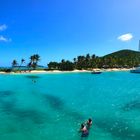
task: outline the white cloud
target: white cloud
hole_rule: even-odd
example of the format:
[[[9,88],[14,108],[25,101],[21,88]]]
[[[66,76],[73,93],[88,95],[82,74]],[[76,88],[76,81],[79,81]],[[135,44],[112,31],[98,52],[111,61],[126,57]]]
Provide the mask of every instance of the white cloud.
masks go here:
[[[0,42],[10,42],[12,40],[3,36],[0,36]]]
[[[134,36],[130,33],[126,33],[128,34],[124,34],[118,37],[119,40],[126,42],[126,41],[130,41],[133,37]]]
[[[5,37],[2,35],[0,35],[0,42],[8,42],[13,41],[9,38]],[[6,24],[2,24],[1,26],[0,24],[0,31],[3,31],[7,29],[7,25]]]
[[[3,31],[7,29],[7,27],[4,23],[3,25],[0,25],[0,31]]]

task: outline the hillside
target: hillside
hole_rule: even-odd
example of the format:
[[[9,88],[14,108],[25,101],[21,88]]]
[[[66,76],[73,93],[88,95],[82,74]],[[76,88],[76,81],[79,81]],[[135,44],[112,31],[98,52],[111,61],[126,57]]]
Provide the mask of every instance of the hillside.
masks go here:
[[[100,58],[102,59],[104,64],[110,67],[135,67],[139,65],[140,63],[140,52],[131,50],[122,50],[115,52],[104,56]]]
[[[138,59],[139,57],[140,59],[140,52],[131,50],[119,50],[121,51],[114,52],[110,54],[103,56],[105,58],[111,58],[109,57],[118,58],[127,59],[134,58],[132,59],[136,58]]]
[[[71,62],[63,59],[60,63],[56,62],[51,62],[48,64],[48,68],[51,69],[66,70],[81,69],[79,70],[84,69],[101,68],[130,68],[139,66],[140,62],[140,52],[131,50],[121,50],[104,56],[103,57],[99,57],[94,54],[92,55],[88,55],[90,54],[78,56],[75,59],[74,57],[74,62]]]

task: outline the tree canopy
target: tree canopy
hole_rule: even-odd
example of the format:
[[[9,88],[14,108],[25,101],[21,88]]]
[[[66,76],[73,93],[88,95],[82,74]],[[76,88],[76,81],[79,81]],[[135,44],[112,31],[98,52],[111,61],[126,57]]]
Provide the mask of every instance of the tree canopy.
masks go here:
[[[121,50],[101,57],[97,56],[94,54],[91,55],[89,54],[77,56],[78,57],[73,58],[73,62],[66,60],[62,59],[62,61],[60,62],[51,62],[48,64],[48,68],[50,69],[63,70],[69,70],[78,69],[80,70],[85,69],[100,68],[130,68],[138,66],[140,63],[140,52],[131,50]]]

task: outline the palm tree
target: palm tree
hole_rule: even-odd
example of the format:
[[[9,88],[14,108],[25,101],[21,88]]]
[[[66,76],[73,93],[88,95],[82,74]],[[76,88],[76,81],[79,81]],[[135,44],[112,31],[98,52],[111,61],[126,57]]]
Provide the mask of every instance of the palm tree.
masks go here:
[[[75,58],[73,58],[74,63],[74,67],[76,70],[77,64],[77,59]]]
[[[32,63],[30,61],[27,65],[29,72],[31,69],[30,68],[32,67]]]
[[[64,63],[66,61],[63,59],[62,58],[61,63]]]
[[[21,62],[19,66],[19,70],[20,68],[25,61],[22,57]]]
[[[21,59],[21,66],[25,61],[25,59]]]
[[[12,67],[14,67],[18,65],[17,61],[15,60],[13,60],[12,65]]]
[[[94,54],[91,56],[93,58],[91,59],[95,59],[96,55]]]
[[[37,54],[35,54],[31,56],[30,59],[30,64],[29,62],[31,68],[32,67],[35,69],[37,66],[39,60],[40,62],[40,56]]]
[[[18,64],[16,60],[13,60],[12,64],[12,68],[14,71],[14,66],[15,68]]]
[[[86,56],[86,60],[90,60],[90,54],[87,54]]]
[[[73,58],[73,60],[75,63],[77,59],[75,58]]]
[[[36,54],[34,55],[33,55],[37,66],[38,61],[40,61],[40,56],[37,54]]]
[[[33,63],[34,63],[35,59],[33,54],[31,57],[30,55],[30,62]]]
[[[74,64],[71,62],[67,60],[68,61],[64,61],[60,63],[60,70],[64,71],[73,70],[74,68]]]
[[[59,63],[57,62],[50,62],[48,65],[49,70],[50,69],[53,69],[58,70],[59,68]]]
[[[87,54],[85,58],[85,67],[86,69],[90,68],[91,64],[90,61],[91,63],[90,59],[90,57],[91,59],[90,54]]]

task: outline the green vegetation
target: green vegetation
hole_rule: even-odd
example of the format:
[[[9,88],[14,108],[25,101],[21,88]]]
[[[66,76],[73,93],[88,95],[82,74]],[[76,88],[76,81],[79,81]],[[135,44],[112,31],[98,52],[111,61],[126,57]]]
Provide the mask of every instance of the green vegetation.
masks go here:
[[[71,61],[62,59],[62,61],[60,62],[50,62],[48,65],[48,69],[39,66],[38,63],[40,60],[40,56],[37,54],[32,55],[30,58],[28,63],[26,65],[24,59],[21,59],[21,61],[19,63],[15,60],[12,61],[12,68],[1,68],[0,70],[5,72],[9,72],[13,71],[15,72],[24,71],[29,70],[27,71],[34,70],[56,70],[67,71],[71,71],[75,69],[82,70],[91,70],[94,68],[105,68],[103,69],[112,68],[130,68],[139,66],[140,62],[140,52],[131,50],[122,50],[104,56],[102,57],[96,56],[95,54],[91,55],[90,54],[77,56],[78,57],[74,58],[72,62]],[[25,64],[24,65],[24,66],[21,65]]]
[[[17,61],[15,60],[13,60],[12,65],[12,67],[14,67],[18,65]]]
[[[17,61],[17,60],[14,59],[12,62],[11,66],[12,64],[12,67],[10,68],[0,68],[0,71],[7,72],[7,73],[12,71],[15,72],[27,71],[28,69],[28,71],[38,69],[36,70],[41,70],[42,69],[39,65],[38,67],[38,63],[40,60],[40,56],[37,54],[35,54],[31,56],[28,64],[26,66],[25,61],[26,60],[22,58],[19,64]],[[21,65],[25,64],[24,65],[24,66]]]
[[[64,59],[60,62],[62,63],[54,62],[50,62],[48,65],[48,69],[51,70],[57,70],[66,71],[70,71],[74,70],[75,66],[74,68],[74,63],[73,63],[69,61],[65,61]]]
[[[60,64],[59,67],[60,70],[65,71],[70,70],[70,71],[74,70],[74,64],[72,62],[63,60]]]
[[[110,62],[108,63],[105,62],[107,61],[103,62],[107,65],[109,66],[107,67],[125,67],[130,68],[138,66],[140,63],[140,52],[131,50],[123,50],[113,53],[110,54],[103,57],[104,60],[108,60]]]
[[[30,58],[30,61],[28,65],[28,67],[30,67],[34,69],[36,69],[37,65],[38,67],[38,63],[40,60],[40,56],[38,54],[34,54],[36,55],[32,55]]]
[[[81,69],[89,70],[93,68],[130,68],[138,66],[140,63],[140,52],[129,50],[122,50],[117,52],[116,52],[106,55],[102,57],[96,56],[94,53],[93,55],[87,54],[85,57],[84,55],[78,56],[79,57],[73,59],[73,62],[67,61],[63,59],[60,63],[56,62],[51,62],[48,64],[48,68],[54,70],[71,70],[76,69],[83,70]]]

